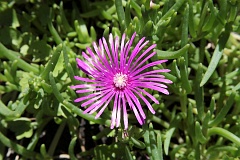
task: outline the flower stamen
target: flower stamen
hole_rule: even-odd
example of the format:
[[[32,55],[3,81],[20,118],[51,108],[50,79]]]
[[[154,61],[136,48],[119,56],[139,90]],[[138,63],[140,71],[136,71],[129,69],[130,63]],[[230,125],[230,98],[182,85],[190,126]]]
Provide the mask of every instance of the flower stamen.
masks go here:
[[[117,75],[116,73],[113,79],[113,82],[115,86],[116,87],[120,89],[124,88],[125,87],[126,87],[128,79],[128,76],[125,74],[121,73],[117,73]]]

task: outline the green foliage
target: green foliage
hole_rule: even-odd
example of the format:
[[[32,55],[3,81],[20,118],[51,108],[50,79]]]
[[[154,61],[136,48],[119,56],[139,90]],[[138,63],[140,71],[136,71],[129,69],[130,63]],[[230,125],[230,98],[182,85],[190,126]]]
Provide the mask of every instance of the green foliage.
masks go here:
[[[100,159],[104,160],[113,159],[176,159],[237,159],[240,155],[240,93],[240,61],[240,2],[236,0],[221,0],[217,1],[207,0],[154,0],[151,4],[149,0],[120,0],[90,1],[86,0],[76,1],[64,0],[60,1],[26,0],[2,0],[0,4],[0,159],[7,158],[10,147],[14,153],[11,157],[18,155],[23,159],[53,159],[65,155],[71,159]],[[68,87],[78,83],[72,76],[77,75],[85,76],[76,66],[75,58],[79,56],[80,52],[102,36],[107,37],[109,33],[120,36],[124,33],[129,37],[137,31],[137,40],[144,36],[152,43],[157,43],[156,51],[157,55],[151,59],[170,59],[165,66],[160,65],[155,68],[169,68],[172,72],[163,74],[175,83],[169,86],[171,95],[167,96],[148,90],[151,94],[161,102],[159,105],[153,104],[153,108],[157,111],[155,115],[148,114],[146,123],[142,126],[138,126],[133,114],[129,114],[129,128],[126,132],[122,128],[110,130],[110,111],[106,110],[99,119],[95,119],[93,115],[83,114],[82,109],[72,101],[78,96]]]

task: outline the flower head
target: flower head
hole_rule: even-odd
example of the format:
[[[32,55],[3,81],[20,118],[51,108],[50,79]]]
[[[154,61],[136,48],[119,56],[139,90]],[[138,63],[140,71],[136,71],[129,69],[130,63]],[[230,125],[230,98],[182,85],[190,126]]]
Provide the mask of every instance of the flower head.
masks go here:
[[[121,40],[117,37],[114,39],[111,33],[109,36],[109,45],[105,38],[100,39],[98,46],[94,41],[93,46],[94,50],[87,48],[87,52],[82,52],[82,56],[87,61],[83,61],[77,58],[76,60],[79,68],[88,75],[89,78],[87,78],[76,76],[74,78],[85,83],[73,86],[70,88],[77,89],[75,93],[85,93],[85,95],[79,98],[75,99],[75,102],[82,102],[81,106],[86,108],[84,112],[91,114],[97,111],[96,118],[100,116],[112,100],[113,102],[111,124],[111,128],[118,127],[120,126],[120,120],[123,116],[124,128],[128,129],[128,116],[127,111],[132,110],[141,126],[144,122],[146,116],[143,110],[143,107],[147,106],[151,113],[156,114],[149,101],[150,100],[158,104],[160,103],[155,97],[148,93],[145,89],[155,90],[164,94],[169,94],[167,87],[164,83],[173,83],[158,73],[164,72],[168,72],[171,70],[165,69],[152,70],[153,66],[166,62],[168,60],[160,60],[152,62],[147,62],[157,53],[152,51],[156,47],[156,43],[148,47],[145,46],[150,42],[145,40],[145,36],[140,40],[133,49],[131,49],[136,33],[134,33],[129,41],[125,42],[126,37],[124,33]],[[140,99],[146,104],[142,104],[139,100]]]

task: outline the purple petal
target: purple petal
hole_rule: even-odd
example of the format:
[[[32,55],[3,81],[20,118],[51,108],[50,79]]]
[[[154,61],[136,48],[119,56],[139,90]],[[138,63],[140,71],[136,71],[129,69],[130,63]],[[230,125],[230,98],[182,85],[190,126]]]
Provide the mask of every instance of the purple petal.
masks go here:
[[[161,69],[159,70],[155,70],[142,73],[137,75],[133,77],[132,78],[132,79],[136,79],[149,75],[153,75],[155,73],[169,72],[172,70],[166,69]],[[156,75],[158,75],[157,73]]]
[[[94,46],[95,51],[102,62],[105,66],[108,72],[111,72],[109,73],[113,74],[112,69],[110,66],[110,65],[104,52],[104,47],[102,43],[102,41],[100,38],[99,43],[99,50],[98,48],[96,44],[97,43],[93,43],[93,48]]]
[[[104,96],[104,97],[94,103],[86,109],[83,113],[87,113],[93,110],[94,108],[94,111],[93,112],[102,106],[102,105],[113,93],[114,92],[110,92],[105,95]]]
[[[131,55],[130,56],[130,57],[127,63],[129,67],[130,65],[132,62],[132,61],[141,50],[143,47],[150,41],[147,41],[147,43],[145,41],[144,46],[143,44],[140,49],[140,46],[145,39],[145,37],[143,37],[138,43],[133,50]]]
[[[101,65],[100,63],[95,61],[91,58],[84,52],[82,52],[82,55],[88,62],[89,63],[95,68],[95,74],[101,74],[101,71],[104,70]]]
[[[83,90],[77,90],[76,93],[85,93],[95,91],[91,89],[85,89]]]
[[[146,75],[143,77],[147,77],[160,78],[165,78],[165,76],[164,75],[154,74],[148,74],[150,75]],[[134,78],[135,78],[135,77],[134,76]]]
[[[73,89],[84,88],[88,88],[90,86],[86,84],[81,84],[79,85],[72,86],[69,88]]]
[[[85,93],[93,91],[100,91],[104,92],[110,90],[112,90],[112,86],[108,85],[110,86],[95,88],[89,88],[82,90],[76,90],[76,93]]]
[[[98,56],[98,58],[88,46],[87,50],[88,52],[91,57],[92,60],[93,58],[93,62],[92,62],[94,66],[102,72],[103,71],[106,69],[106,66],[101,63],[102,62],[101,57],[102,56]],[[96,44],[94,41],[93,45],[96,52],[98,52],[97,47],[96,49]],[[84,55],[82,56],[87,56],[85,55]]]
[[[100,95],[88,100],[88,101],[85,102],[80,105],[83,107],[84,107],[94,102],[97,103],[95,101],[104,96],[105,95],[101,94]]]
[[[131,76],[135,76],[137,74],[150,67],[163,63],[167,61],[168,60],[160,60],[158,61],[152,62],[142,67],[136,71],[132,73],[130,73]]]
[[[99,81],[88,79],[90,78],[85,78],[77,76],[74,76],[75,79],[80,81],[89,82],[97,82]]]
[[[138,99],[132,92],[131,90],[127,89],[125,89],[125,90],[129,96],[133,101],[136,105],[138,110],[139,110],[140,114],[144,120],[145,118],[146,120],[146,116]]]
[[[110,90],[108,89],[113,90],[113,86],[111,85],[104,85],[104,87],[102,87],[94,88],[95,91],[101,91]]]
[[[115,125],[116,121],[116,117],[117,107],[118,102],[117,104],[119,92],[116,92],[115,96],[113,109],[112,114],[111,123],[111,127],[109,128],[113,129]]]
[[[85,88],[92,88],[95,87],[93,88],[98,87],[105,87],[106,85],[102,83],[96,83],[94,84],[84,84],[76,85],[69,87],[72,89]]]
[[[103,42],[104,48],[107,53],[108,57],[110,61],[110,65],[112,68],[114,61],[113,63],[112,57],[109,50],[108,45],[104,37],[102,38]]]
[[[93,62],[92,62],[94,66],[100,70],[101,72],[105,70],[106,68],[106,66],[102,64],[102,61],[101,56],[96,56],[95,52],[94,54],[93,51],[88,47],[87,46],[87,50],[89,54],[91,57],[92,60],[93,58]],[[96,52],[98,52],[98,50],[95,42],[93,42],[93,45]]]
[[[114,43],[113,35],[111,33],[109,36],[109,41],[111,52],[110,53],[113,58],[113,64],[115,67],[116,63],[116,58],[115,60],[116,57],[115,56]]]
[[[146,83],[142,83],[138,85],[135,86],[147,88],[151,89],[156,90],[167,95],[169,94],[168,90],[163,88],[151,85],[147,85]]]
[[[128,116],[126,106],[126,101],[123,93],[122,97],[123,107],[123,113],[124,125],[124,129],[127,130],[128,128]]]
[[[127,49],[125,52],[125,56],[123,57],[127,58],[128,56],[128,54],[130,50],[130,48],[134,39],[136,35],[136,33],[135,31],[131,38],[128,44],[126,45]]]
[[[156,47],[156,44],[151,45],[148,49],[146,49],[143,53],[143,55],[142,53],[134,63],[130,69],[131,71],[135,65],[136,67],[136,64],[140,61],[138,60],[142,60],[143,57],[150,51]]]
[[[74,100],[74,102],[80,102],[87,99],[91,98],[100,94],[100,92],[98,92],[96,93],[90,94],[86,96],[81,97]]]
[[[144,90],[137,87],[134,88],[140,91],[146,95],[147,96],[153,101],[157,104],[159,104],[159,101],[153,96]]]
[[[95,119],[99,118],[108,105],[112,99],[115,94],[115,92],[113,92],[113,93],[108,99],[105,104],[97,114],[95,117]]]
[[[138,80],[141,81],[152,81],[159,82],[168,83],[172,83],[172,81],[167,79],[157,78],[142,78]]]
[[[145,103],[148,107],[148,109],[152,112],[150,113],[155,114],[155,112],[151,105],[146,98],[141,95],[143,94],[141,94],[133,88],[130,89],[133,90]]]
[[[123,72],[124,62],[125,61],[124,58],[125,58],[124,55],[124,47],[125,43],[124,45],[125,38],[125,34],[124,33],[121,40],[121,44],[120,55],[120,68],[121,72]]]
[[[93,53],[92,49],[88,47],[86,48],[87,52],[85,53],[86,52],[82,52],[83,57],[87,60],[92,60],[90,61],[96,62],[97,66],[99,62],[99,61],[97,57],[96,58],[95,53]],[[90,56],[91,57],[88,56],[89,54]]]
[[[116,69],[117,70],[119,71],[118,58],[118,51],[119,43],[119,39],[117,36],[115,39],[115,42],[113,46],[112,45],[113,49],[112,47],[112,52],[115,58],[114,57],[115,61]]]
[[[132,102],[131,99],[130,99],[128,94],[124,92],[125,95],[127,99],[128,104],[130,105],[134,112],[135,116],[137,119],[140,125],[141,124],[142,126],[143,122],[142,119],[137,110],[135,106]]]
[[[127,57],[126,53],[129,42],[128,41],[125,45],[123,50],[121,50],[121,54],[123,58],[124,59],[120,59],[120,63],[122,63],[123,64],[121,72],[122,71],[124,73],[128,72],[127,71],[126,66],[128,65],[126,63]]]
[[[157,53],[155,52],[152,53],[144,59],[142,60],[141,61],[137,66],[133,68],[134,69],[130,71],[134,72],[135,71],[149,59],[155,55]]]
[[[88,74],[92,74],[91,73],[90,69],[91,67],[87,65],[87,64],[80,60],[81,59],[76,58],[77,64],[80,70],[81,69],[84,73]]]
[[[122,94],[121,91],[118,99],[118,103],[117,114],[116,127],[119,127],[120,126],[121,114],[121,106],[122,108],[121,104],[121,100]]]
[[[112,99],[112,95],[116,94],[114,93],[116,92],[111,92],[113,91],[109,92],[109,94],[104,97],[100,100],[99,101],[100,103],[93,109],[88,113],[92,114],[93,113],[101,107],[102,107],[102,105],[106,102],[107,102]],[[104,107],[106,105],[105,103]]]
[[[81,106],[84,107],[87,106],[89,104],[95,101],[96,100],[104,96],[105,95],[112,91],[111,89],[106,89],[107,90],[101,91],[101,94],[99,93],[98,95],[100,96],[95,97],[83,103],[82,104]],[[100,95],[99,94],[100,94]]]

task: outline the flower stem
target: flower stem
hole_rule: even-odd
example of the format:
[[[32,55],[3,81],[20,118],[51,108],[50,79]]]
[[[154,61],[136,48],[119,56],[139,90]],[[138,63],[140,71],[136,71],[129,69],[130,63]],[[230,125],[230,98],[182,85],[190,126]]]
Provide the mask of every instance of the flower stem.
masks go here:
[[[156,116],[154,115],[153,115],[151,120],[161,125],[166,128],[169,128],[169,123],[168,123],[165,121],[164,121]]]
[[[19,57],[14,54],[14,52],[8,49],[1,43],[0,44],[0,56],[3,56],[12,61],[16,61],[15,60],[17,61],[17,66],[25,71],[36,73],[40,72],[39,71],[38,68],[35,67],[29,64],[23,60],[19,58]]]
[[[54,137],[54,139],[53,139],[48,151],[48,154],[51,156],[53,156],[58,143],[61,136],[66,125],[66,120],[63,120],[58,129]]]
[[[232,133],[222,128],[218,127],[213,127],[209,129],[208,132],[208,136],[212,136],[211,135],[217,134],[226,138],[234,143],[239,146],[240,146],[240,138],[235,135]]]
[[[95,118],[93,115],[85,114],[84,115],[83,111],[71,103],[66,101],[65,99],[63,102],[63,104],[64,106],[69,109],[73,112],[77,114],[79,116],[89,121],[99,124],[103,124],[107,126],[110,126],[110,122],[111,124],[110,120],[105,120],[100,118],[96,119]]]
[[[57,46],[52,55],[50,60],[46,66],[44,70],[41,74],[42,79],[47,80],[48,80],[49,73],[53,71],[58,61],[59,57],[61,54],[62,48],[62,44],[61,44]]]
[[[14,142],[9,139],[4,135],[3,136],[2,132],[0,132],[0,141],[6,146],[12,149],[17,153],[23,156],[24,157],[28,158],[32,158],[41,157],[38,153],[31,151],[28,150],[22,146]]]

